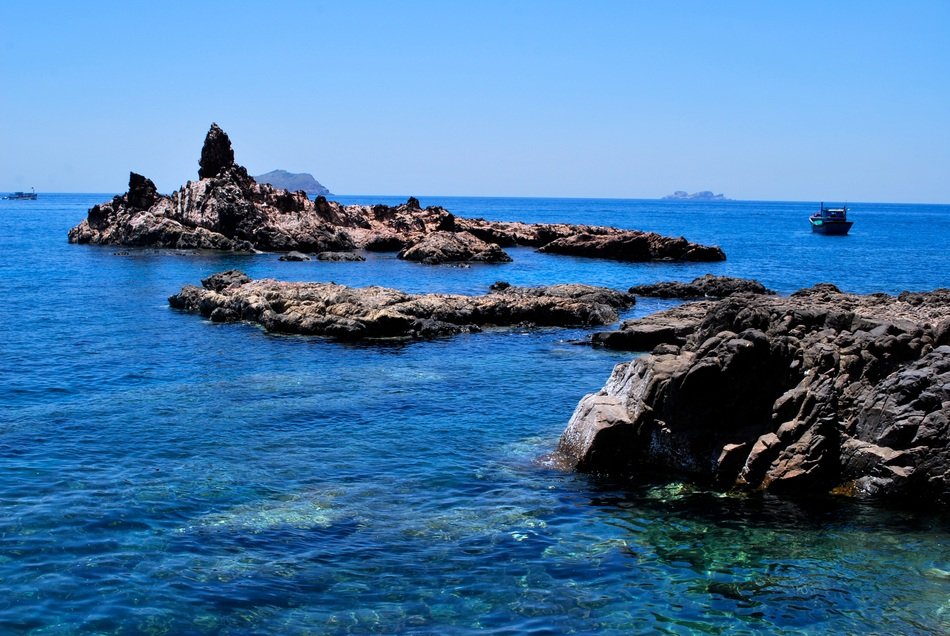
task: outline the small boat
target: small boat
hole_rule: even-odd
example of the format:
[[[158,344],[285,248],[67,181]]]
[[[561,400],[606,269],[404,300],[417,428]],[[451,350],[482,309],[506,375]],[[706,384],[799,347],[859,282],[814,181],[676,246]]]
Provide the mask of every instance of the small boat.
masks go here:
[[[847,220],[847,206],[838,207],[838,208],[827,207],[821,202],[819,211],[809,217],[810,224],[813,232],[828,235],[846,235],[854,223],[851,221]]]
[[[31,188],[31,192],[19,192],[21,191],[14,192],[7,196],[2,198],[10,200],[37,200],[37,194],[35,193],[35,189]]]

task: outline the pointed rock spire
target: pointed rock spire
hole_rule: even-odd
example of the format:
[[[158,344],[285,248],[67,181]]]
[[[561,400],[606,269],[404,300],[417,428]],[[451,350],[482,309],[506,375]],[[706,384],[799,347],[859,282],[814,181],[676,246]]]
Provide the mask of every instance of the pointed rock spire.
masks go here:
[[[128,204],[134,208],[144,210],[150,208],[158,198],[158,194],[155,184],[149,179],[141,175],[134,172],[130,172],[129,189],[127,195]]]
[[[199,179],[214,177],[223,169],[228,168],[234,165],[234,154],[229,137],[216,123],[212,123],[203,145],[199,165]]]

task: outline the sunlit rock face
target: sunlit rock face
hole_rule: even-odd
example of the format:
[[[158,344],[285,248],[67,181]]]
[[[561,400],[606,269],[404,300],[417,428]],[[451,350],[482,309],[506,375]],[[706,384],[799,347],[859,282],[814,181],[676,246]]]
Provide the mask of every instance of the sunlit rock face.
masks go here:
[[[728,487],[806,495],[832,493],[913,503],[947,505],[950,495],[950,291],[859,296],[842,293],[831,285],[818,285],[786,297],[749,294],[688,305],[644,319],[654,337],[652,353],[617,367],[602,390],[581,400],[559,443],[559,461],[580,470],[631,475],[678,474]],[[638,320],[624,327],[636,331]]]
[[[86,219],[69,231],[69,241],[76,243],[197,249],[327,252],[347,252],[357,249],[401,252],[401,257],[429,264],[453,262],[501,263],[511,261],[502,247],[519,245],[543,248],[550,252],[622,260],[724,260],[721,249],[649,233],[587,225],[511,223],[459,218],[440,206],[422,207],[414,196],[401,205],[344,206],[320,196],[311,201],[304,191],[291,192],[256,181],[236,162],[230,139],[217,124],[212,124],[201,150],[197,181],[190,181],[170,195],[159,195],[150,179],[131,173],[128,193],[90,208]]]
[[[269,279],[253,280],[241,272],[232,269],[203,279],[201,287],[187,285],[169,299],[171,307],[200,314],[216,322],[255,322],[271,332],[324,336],[340,340],[384,339],[424,339],[475,331],[492,326],[591,326],[608,324],[616,320],[620,310],[632,305],[635,299],[626,293],[588,285],[557,285],[542,287],[520,287],[497,285],[487,294],[478,296],[447,294],[410,294],[383,287],[354,288],[332,283],[307,283],[285,282]]]

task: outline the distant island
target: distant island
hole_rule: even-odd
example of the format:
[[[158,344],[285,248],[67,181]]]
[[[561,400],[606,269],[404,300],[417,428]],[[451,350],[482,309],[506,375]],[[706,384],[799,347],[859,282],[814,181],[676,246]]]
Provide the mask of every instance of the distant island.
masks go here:
[[[326,187],[321,184],[309,173],[291,173],[287,171],[278,169],[258,176],[253,176],[254,180],[260,183],[265,183],[277,188],[288,190],[293,192],[302,190],[309,195],[316,195],[331,196],[332,194]]]
[[[664,200],[729,200],[722,194],[715,194],[710,191],[704,191],[696,192],[691,194],[685,191],[675,191],[674,193],[663,197]]]

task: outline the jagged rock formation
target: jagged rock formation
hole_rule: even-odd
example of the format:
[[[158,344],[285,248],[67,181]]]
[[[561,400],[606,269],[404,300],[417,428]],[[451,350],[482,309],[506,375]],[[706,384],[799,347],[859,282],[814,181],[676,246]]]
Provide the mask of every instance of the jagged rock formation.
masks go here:
[[[666,282],[630,287],[629,292],[636,295],[650,297],[686,299],[711,298],[723,298],[736,294],[774,294],[775,292],[768,289],[758,281],[731,277],[717,276],[706,274],[688,283],[674,282]]]
[[[290,191],[303,191],[309,195],[315,195],[330,196],[331,192],[319,182],[310,173],[291,173],[287,171],[278,169],[264,174],[252,177],[259,183],[267,184],[280,189],[284,189]]]
[[[201,152],[199,163],[199,179],[204,179],[216,177],[224,170],[234,166],[234,154],[229,137],[216,123],[212,123]]]
[[[819,285],[787,297],[740,295],[717,301],[704,301],[652,316],[649,323],[657,329],[669,327],[652,354],[617,366],[601,392],[583,398],[560,440],[557,456],[568,465],[583,471],[630,474],[671,472],[724,486],[799,494],[836,493],[927,504],[950,504],[950,291],[860,296],[844,294],[831,285]]]
[[[70,242],[115,245],[238,250],[297,251],[405,250],[404,257],[418,253],[422,262],[444,262],[447,256],[485,262],[503,262],[507,256],[500,248],[506,246],[549,246],[548,251],[624,260],[724,260],[721,249],[693,244],[682,238],[670,238],[648,233],[585,225],[504,223],[458,218],[443,208],[431,206],[423,209],[414,197],[401,206],[345,206],[320,197],[311,202],[303,192],[290,192],[257,182],[236,162],[229,137],[213,123],[202,148],[198,181],[188,183],[170,196],[158,195],[152,182],[142,176],[131,173],[129,193],[89,209],[88,218],[69,231]],[[472,235],[448,239],[444,234],[426,241],[435,232]],[[490,246],[477,245],[476,239]],[[462,243],[470,249],[458,249]]]
[[[635,298],[623,292],[583,285],[558,285],[534,288],[501,286],[482,296],[438,294],[415,295],[381,287],[351,288],[331,283],[304,283],[282,282],[270,279],[252,280],[240,271],[233,270],[210,276],[202,281],[202,287],[186,286],[168,301],[172,307],[200,314],[217,322],[248,321],[262,325],[268,331],[293,334],[320,335],[342,340],[389,338],[420,339],[477,331],[480,327],[528,324],[551,326],[580,326],[601,325],[616,321],[620,309],[632,306]]]

